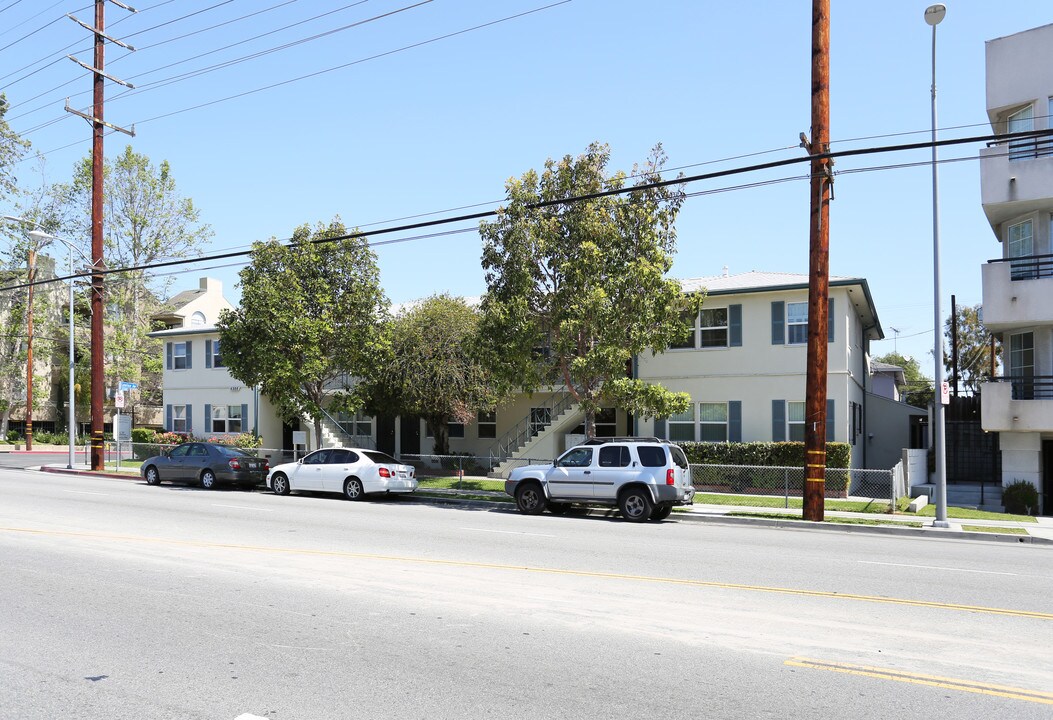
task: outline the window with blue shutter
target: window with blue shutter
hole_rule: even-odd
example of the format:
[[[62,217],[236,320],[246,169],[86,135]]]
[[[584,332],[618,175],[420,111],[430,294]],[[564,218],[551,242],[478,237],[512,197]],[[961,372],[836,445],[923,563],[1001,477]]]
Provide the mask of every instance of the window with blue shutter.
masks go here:
[[[188,404],[185,405],[186,421],[186,433],[193,433],[192,414],[192,405]],[[189,342],[187,344],[189,347]]]
[[[186,369],[192,369],[192,341],[185,341],[186,353]],[[189,412],[188,414],[188,423],[189,421]]]
[[[167,404],[165,407],[165,424],[164,426],[166,431],[171,432],[173,429],[173,410],[171,404]],[[169,346],[171,345],[169,342]]]
[[[828,299],[828,342],[831,343],[835,342],[835,330],[837,323],[834,313],[835,304],[833,296]]]
[[[785,303],[782,301],[773,301],[771,304],[771,341],[773,345],[785,345],[785,325],[784,321],[785,315]]]
[[[729,346],[734,347],[742,347],[742,304],[735,304],[728,307],[729,339]]]
[[[167,341],[166,346],[166,369],[173,370],[173,343]]]
[[[783,442],[786,438],[786,401],[777,399],[772,401],[772,438],[773,442]]]
[[[741,428],[742,420],[742,405],[741,401],[728,401],[728,442],[742,442],[742,432]]]
[[[205,343],[205,368],[212,368],[212,340],[206,338]],[[206,417],[208,415],[206,412]]]
[[[207,433],[216,432],[212,417],[212,404],[204,404],[204,431]]]

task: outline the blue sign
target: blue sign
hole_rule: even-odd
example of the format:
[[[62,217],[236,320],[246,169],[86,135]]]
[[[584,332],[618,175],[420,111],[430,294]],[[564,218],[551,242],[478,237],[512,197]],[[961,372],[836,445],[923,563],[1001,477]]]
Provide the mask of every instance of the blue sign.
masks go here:
[[[119,384],[119,391],[125,391],[137,389],[138,387],[137,383],[132,382],[120,381]]]

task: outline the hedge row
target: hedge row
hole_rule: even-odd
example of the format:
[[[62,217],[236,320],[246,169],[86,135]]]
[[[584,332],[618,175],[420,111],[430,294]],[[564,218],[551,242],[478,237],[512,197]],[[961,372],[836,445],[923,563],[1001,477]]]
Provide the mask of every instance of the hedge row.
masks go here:
[[[803,467],[805,455],[804,442],[767,442],[721,443],[684,442],[678,444],[684,449],[689,461],[694,464]],[[826,446],[826,467],[831,468],[849,468],[851,463],[851,445],[840,442],[828,442]]]

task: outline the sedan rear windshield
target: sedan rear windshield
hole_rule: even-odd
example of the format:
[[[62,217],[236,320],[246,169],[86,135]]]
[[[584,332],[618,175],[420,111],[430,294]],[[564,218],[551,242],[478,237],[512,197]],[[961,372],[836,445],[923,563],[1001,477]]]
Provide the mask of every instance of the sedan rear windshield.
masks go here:
[[[247,456],[252,457],[256,454],[245,449],[236,447],[219,445],[214,445],[217,451],[222,455],[229,457],[243,457]]]
[[[377,451],[365,451],[362,453],[376,464],[399,464],[399,462],[394,458],[384,453]]]

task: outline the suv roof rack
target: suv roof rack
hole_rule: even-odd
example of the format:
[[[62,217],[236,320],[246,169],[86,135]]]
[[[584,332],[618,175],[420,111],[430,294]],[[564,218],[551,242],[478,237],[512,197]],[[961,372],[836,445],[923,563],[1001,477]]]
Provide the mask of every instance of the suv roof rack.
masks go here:
[[[599,437],[590,439],[580,444],[590,446],[607,444],[613,442],[639,442],[666,443],[670,441],[654,437],[638,437],[624,436],[622,437]]]

